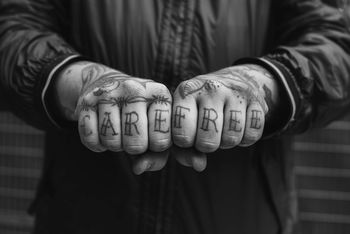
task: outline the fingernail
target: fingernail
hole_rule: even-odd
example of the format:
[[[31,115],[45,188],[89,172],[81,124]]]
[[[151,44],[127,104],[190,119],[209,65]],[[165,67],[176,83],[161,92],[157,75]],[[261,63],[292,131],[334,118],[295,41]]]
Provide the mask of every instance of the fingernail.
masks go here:
[[[206,158],[204,157],[200,157],[202,158],[193,158],[192,161],[193,167],[196,171],[201,172],[206,168]]]
[[[146,161],[144,169],[144,171],[148,171],[152,168],[153,164],[152,162]]]
[[[143,162],[139,164],[139,165],[135,167],[134,172],[136,175],[140,175],[146,171],[150,170],[152,166],[152,163],[148,161],[143,161]]]

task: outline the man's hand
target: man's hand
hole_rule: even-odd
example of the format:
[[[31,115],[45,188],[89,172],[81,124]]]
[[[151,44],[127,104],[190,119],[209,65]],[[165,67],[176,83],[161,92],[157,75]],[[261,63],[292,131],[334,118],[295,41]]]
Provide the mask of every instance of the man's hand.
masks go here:
[[[74,64],[65,69],[61,74],[56,84],[57,90],[57,98],[62,110],[65,110],[65,117],[74,120],[78,120],[79,132],[82,143],[88,148],[93,151],[98,152],[109,150],[117,152],[124,151],[132,155],[138,155],[146,152],[148,149],[154,152],[163,152],[171,146],[171,116],[172,98],[167,88],[162,84],[149,80],[132,77],[100,64],[83,62]],[[146,170],[159,170],[165,165],[167,157],[160,157],[155,153],[148,154],[150,155],[139,156],[139,160],[134,167],[134,171],[138,174]]]
[[[181,154],[176,154],[179,161],[183,164],[188,166],[192,166],[198,170],[204,170],[206,163],[206,159],[200,152],[205,153],[215,152],[218,148],[227,149],[237,146],[250,146],[256,142],[261,138],[264,128],[266,117],[277,102],[277,86],[276,82],[264,68],[254,65],[243,65],[226,68],[210,74],[198,76],[189,80],[182,82],[176,90],[173,98],[174,102],[172,116],[172,133],[174,144],[182,148],[194,147],[199,152],[190,158],[186,158]]]
[[[69,66],[61,72],[55,84],[56,90],[56,99],[63,116],[69,120],[78,120],[79,131],[82,143],[95,152],[101,152],[107,150],[116,151],[124,151],[135,156],[134,171],[137,175],[145,171],[161,170],[167,161],[168,152],[163,152],[171,146],[171,131],[173,135],[173,141],[177,147],[172,147],[180,164],[191,166],[200,171],[206,167],[206,157],[204,153],[209,153],[221,148],[226,149],[238,146],[248,146],[253,144],[261,138],[263,131],[266,117],[270,114],[278,99],[277,84],[266,70],[259,66],[249,65],[230,67],[210,74],[199,76],[181,83],[175,92],[172,119],[172,128],[170,124],[172,98],[167,88],[162,84],[149,80],[132,77],[115,70],[99,64],[88,62],[79,62]]]

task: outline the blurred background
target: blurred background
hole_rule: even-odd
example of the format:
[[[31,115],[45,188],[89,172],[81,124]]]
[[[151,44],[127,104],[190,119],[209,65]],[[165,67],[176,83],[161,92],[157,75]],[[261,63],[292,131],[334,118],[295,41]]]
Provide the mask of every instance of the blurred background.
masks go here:
[[[1,105],[0,116],[0,234],[29,234],[33,223],[33,218],[27,214],[27,210],[35,195],[35,190],[39,180],[43,161],[44,141],[45,136],[43,132],[39,131],[24,123],[5,109],[7,108]]]
[[[295,137],[290,153],[295,159],[295,166],[294,171],[296,178],[299,209],[300,228],[303,234],[350,234],[350,115],[331,124],[324,129],[313,130],[306,134]],[[0,234],[29,234],[33,223],[33,218],[27,214],[27,210],[35,194],[35,190],[40,176],[43,159],[44,143],[45,137],[44,133],[24,123],[8,111],[6,106],[0,102]],[[349,0],[327,0],[329,4],[341,6],[342,10],[346,15]]]

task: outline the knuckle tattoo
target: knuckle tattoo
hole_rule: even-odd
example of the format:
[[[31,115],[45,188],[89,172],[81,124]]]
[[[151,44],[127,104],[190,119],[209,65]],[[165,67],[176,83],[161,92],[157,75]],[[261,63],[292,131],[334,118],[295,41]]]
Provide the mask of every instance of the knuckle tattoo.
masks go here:
[[[243,128],[241,121],[242,111],[234,110],[230,110],[229,119],[229,124],[228,131],[238,132],[238,133],[242,132]]]
[[[111,117],[110,119],[111,112],[104,112],[104,115],[100,129],[100,135],[104,136],[108,136],[110,135],[114,136],[118,135],[118,134],[115,129],[114,124],[112,122]]]
[[[179,105],[175,107],[175,111],[173,115],[173,127],[176,128],[181,129],[182,127],[182,121],[186,119],[186,113],[188,113],[190,112],[190,108],[184,107]]]
[[[93,131],[86,126],[86,121],[89,121],[90,120],[90,116],[91,115],[87,114],[85,115],[81,118],[79,127],[81,134],[85,137],[87,137],[93,134]]]
[[[124,135],[127,136],[134,136],[134,134],[139,135],[140,135],[137,125],[137,124],[139,120],[139,116],[137,112],[135,111],[131,111],[133,112],[129,112],[125,113],[124,131]]]
[[[251,128],[256,130],[260,130],[261,129],[263,125],[262,120],[262,111],[254,109],[252,110],[251,110],[250,127]]]
[[[203,108],[203,116],[200,129],[201,129],[204,131],[209,131],[211,126],[212,126],[216,133],[217,132],[218,132],[216,121],[218,119],[218,115],[216,110],[212,108]]]
[[[170,132],[170,128],[167,123],[167,118],[163,117],[162,115],[171,111],[169,110],[156,109],[155,111],[154,124],[154,132],[164,133],[168,133]]]
[[[84,68],[81,75],[82,87],[81,91],[82,95],[77,110],[97,112],[97,108],[99,104],[108,104],[122,108],[128,105],[138,103],[144,103],[148,105],[155,104],[162,105],[154,109],[151,117],[154,121],[152,128],[154,133],[167,134],[173,129],[181,129],[186,128],[185,123],[191,113],[191,108],[181,105],[177,105],[169,110],[168,107],[172,108],[172,97],[167,87],[163,84],[155,82],[151,80],[134,78],[104,66],[97,64],[92,64]],[[225,123],[227,131],[237,135],[239,133],[243,136],[244,128],[248,126],[253,133],[244,134],[244,142],[254,142],[260,139],[260,133],[264,125],[264,117],[269,109],[263,108],[272,102],[271,91],[265,84],[262,88],[254,79],[249,78],[253,71],[260,68],[246,66],[242,66],[237,69],[225,69],[212,73],[208,75],[198,76],[186,81],[181,82],[178,86],[177,92],[182,100],[191,95],[198,95],[215,93],[223,87],[231,91],[240,104],[247,103],[253,100],[259,103],[262,109],[257,108],[250,110],[249,119],[242,119],[244,115],[243,111],[232,109],[227,112],[228,119]],[[110,111],[105,111],[100,119],[101,123],[97,130],[101,136],[116,136],[120,134],[127,136],[133,136],[140,135],[140,115],[135,111],[131,111],[124,113],[124,126],[118,131]],[[202,108],[201,113],[202,118],[198,120],[198,128],[205,132],[211,131],[218,133],[219,119],[219,115],[216,109],[207,106]],[[93,129],[88,128],[88,122],[91,118],[91,114],[85,114],[80,118],[79,125],[80,134],[86,138],[94,134]],[[183,135],[174,135],[176,143],[187,146],[193,144],[193,139]],[[216,144],[208,142],[201,142],[198,146],[207,151],[215,150],[218,146]],[[157,94],[153,94],[147,98],[146,93],[146,87],[149,82],[157,88]],[[224,144],[237,144],[238,137],[231,137],[227,134]],[[135,148],[137,152],[144,151],[144,146],[128,146],[129,150]],[[122,95],[116,97],[116,89],[123,89]],[[264,94],[257,97],[256,90],[262,90]],[[159,147],[156,142],[153,147]]]

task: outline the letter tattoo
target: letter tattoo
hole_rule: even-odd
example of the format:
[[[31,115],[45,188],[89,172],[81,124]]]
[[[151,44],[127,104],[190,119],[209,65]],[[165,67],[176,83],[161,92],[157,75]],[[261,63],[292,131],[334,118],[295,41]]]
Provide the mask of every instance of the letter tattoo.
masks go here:
[[[240,115],[243,113],[240,111],[234,110],[230,110],[229,128],[229,131],[240,132],[242,131],[242,127],[240,127],[241,123],[241,122],[238,118],[238,114]]]
[[[80,126],[80,127],[82,130],[84,137],[88,137],[89,136],[93,133],[92,130],[88,131],[88,130],[85,123],[86,119],[90,120],[90,115],[88,114],[86,115],[84,115],[81,121],[83,123]]]
[[[204,108],[203,112],[203,116],[201,129],[205,131],[209,131],[209,123],[212,123],[214,126],[216,132],[218,132],[216,124],[216,122],[215,122],[218,117],[218,115],[215,109],[211,108]],[[213,113],[214,115],[210,114]]]
[[[112,122],[110,118],[110,114],[112,113],[109,112],[105,112],[104,114],[105,116],[102,123],[100,131],[101,133],[101,135],[105,136],[107,135],[107,131],[109,128],[112,132],[112,136],[118,135],[115,130],[113,126]]]
[[[252,110],[252,115],[251,120],[250,127],[256,129],[260,129],[261,127],[261,122],[260,124],[261,118],[261,116],[262,112],[258,110]]]
[[[169,131],[169,126],[167,129],[163,129],[161,124],[166,122],[166,118],[162,118],[162,113],[167,112],[165,113],[169,113],[169,110],[165,110],[157,109],[155,111],[155,117],[154,130],[155,132],[168,133]]]
[[[185,107],[180,106],[176,106],[175,110],[174,119],[174,128],[182,128],[182,123],[181,125],[182,119],[185,119],[185,113],[184,115],[183,110],[185,110],[189,112],[190,112],[190,109]]]
[[[139,132],[136,123],[138,122],[139,118],[138,114],[134,111],[131,111],[133,112],[125,113],[125,130],[124,135],[131,136],[133,136],[132,131],[132,126],[134,126],[134,129],[139,136]]]

